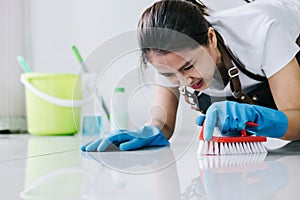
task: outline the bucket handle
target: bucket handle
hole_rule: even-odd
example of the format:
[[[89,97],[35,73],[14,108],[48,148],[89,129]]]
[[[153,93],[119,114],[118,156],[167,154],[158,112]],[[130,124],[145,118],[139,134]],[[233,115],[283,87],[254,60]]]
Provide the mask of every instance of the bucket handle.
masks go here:
[[[52,96],[49,95],[39,90],[32,85],[26,78],[22,77],[21,76],[21,81],[25,86],[27,88],[33,93],[40,98],[48,102],[59,106],[66,107],[80,107],[84,104],[85,100],[67,100],[59,98]]]

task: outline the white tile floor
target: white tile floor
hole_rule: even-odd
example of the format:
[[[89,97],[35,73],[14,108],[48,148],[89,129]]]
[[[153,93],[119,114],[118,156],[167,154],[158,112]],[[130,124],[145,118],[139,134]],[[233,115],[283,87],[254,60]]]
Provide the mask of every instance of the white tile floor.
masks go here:
[[[179,199],[240,199],[299,199],[300,171],[300,142],[290,143],[282,148],[273,150],[266,155],[214,156],[198,158],[196,154],[198,143],[176,142],[172,143],[170,147],[165,148],[127,152],[116,152],[88,153],[79,151],[80,141],[77,136],[45,137],[39,137],[24,134],[20,135],[0,135],[0,199],[10,200],[21,199],[40,200],[49,199],[53,200],[100,199],[141,199],[145,200],[168,199],[174,200]]]

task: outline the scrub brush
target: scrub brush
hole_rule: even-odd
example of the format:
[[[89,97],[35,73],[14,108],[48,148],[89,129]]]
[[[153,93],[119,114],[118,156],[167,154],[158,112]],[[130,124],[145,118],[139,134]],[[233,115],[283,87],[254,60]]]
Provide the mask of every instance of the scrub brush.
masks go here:
[[[200,132],[199,139],[199,145],[197,153],[199,155],[224,155],[247,154],[252,154],[267,153],[267,151],[263,143],[267,141],[267,138],[264,136],[248,136],[245,129],[244,128],[241,132],[241,136],[213,136],[211,140],[209,141],[205,141],[203,137],[204,127],[204,122],[203,120],[202,128]],[[247,121],[246,126],[258,126],[258,124],[252,122],[248,122]]]

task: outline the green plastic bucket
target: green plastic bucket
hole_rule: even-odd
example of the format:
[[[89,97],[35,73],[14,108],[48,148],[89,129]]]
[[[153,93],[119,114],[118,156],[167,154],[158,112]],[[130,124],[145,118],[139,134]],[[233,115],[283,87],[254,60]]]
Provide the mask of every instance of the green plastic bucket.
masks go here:
[[[72,135],[78,132],[80,121],[80,108],[82,104],[82,97],[80,76],[75,74],[62,74],[40,73],[25,73],[21,75],[21,81],[25,86],[26,108],[28,132],[35,135]]]

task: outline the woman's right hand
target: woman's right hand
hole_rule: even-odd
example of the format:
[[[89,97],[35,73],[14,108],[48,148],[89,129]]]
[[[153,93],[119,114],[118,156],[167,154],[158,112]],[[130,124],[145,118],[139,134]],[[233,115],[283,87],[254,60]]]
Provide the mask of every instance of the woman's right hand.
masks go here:
[[[240,103],[230,101],[214,102],[208,109],[205,116],[199,116],[196,120],[197,125],[202,126],[205,117],[204,130],[203,135],[205,140],[208,141],[212,138],[215,127],[218,127],[221,132],[221,134],[226,135],[245,129],[249,132],[255,135],[260,136],[265,136],[275,138],[281,138],[285,133],[287,129],[288,125],[288,119],[286,115],[281,111],[261,106],[248,104]],[[258,126],[247,126],[247,122],[252,122],[258,124]]]

